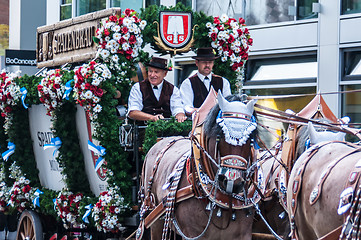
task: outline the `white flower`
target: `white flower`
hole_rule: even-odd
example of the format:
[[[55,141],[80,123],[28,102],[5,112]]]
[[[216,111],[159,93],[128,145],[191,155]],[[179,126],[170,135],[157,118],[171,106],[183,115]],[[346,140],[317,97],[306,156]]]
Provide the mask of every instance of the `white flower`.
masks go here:
[[[113,55],[112,57],[112,61],[113,61],[117,63],[119,59],[118,55]]]
[[[229,17],[225,14],[222,14],[220,18],[220,21],[224,23],[228,21]]]
[[[87,99],[91,99],[93,95],[93,93],[89,90],[88,90],[84,93],[84,97]]]
[[[97,78],[95,79],[93,79],[92,84],[92,85],[97,86],[99,85],[101,81]]]
[[[140,26],[141,30],[145,30],[144,29],[147,24],[148,23],[144,20],[143,20],[139,23],[139,28]]]
[[[120,27],[119,25],[116,25],[112,27],[112,31],[116,32],[117,34],[119,32],[121,28]],[[113,33],[113,37],[114,39],[114,35]]]
[[[224,55],[221,59],[222,62],[226,62],[227,61],[227,57],[225,56]]]
[[[123,25],[127,27],[132,23],[132,20],[128,17],[127,17],[123,19]]]
[[[212,23],[208,22],[207,21],[206,26],[207,28],[211,28],[213,26]]]
[[[125,52],[126,51],[130,48],[130,45],[126,42],[122,44],[122,48]]]
[[[51,101],[51,104],[53,108],[56,108],[57,104],[57,102],[58,101],[55,100]]]
[[[101,112],[102,108],[100,104],[97,104],[93,109],[93,111],[97,113]]]
[[[92,99],[94,103],[96,103],[100,102],[100,98],[96,96],[93,96],[93,99]]]
[[[106,59],[108,56],[109,58],[110,52],[107,50],[103,49],[100,54],[101,54],[102,58]],[[85,75],[84,73],[83,75]]]
[[[122,35],[119,33],[115,33],[113,34],[113,38],[115,41],[119,41],[117,40],[121,39]]]

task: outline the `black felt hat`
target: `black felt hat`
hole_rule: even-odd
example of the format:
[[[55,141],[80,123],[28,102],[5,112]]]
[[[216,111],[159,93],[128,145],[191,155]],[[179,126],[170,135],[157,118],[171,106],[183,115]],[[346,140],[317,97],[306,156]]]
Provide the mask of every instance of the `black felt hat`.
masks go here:
[[[152,58],[149,63],[146,63],[146,65],[152,67],[164,70],[171,71],[171,70],[168,66],[168,60],[163,58],[156,57],[152,57]]]
[[[197,53],[197,55],[192,57],[193,59],[206,61],[213,60],[217,59],[219,56],[215,56],[213,49],[214,48],[208,47],[204,48],[198,48]]]

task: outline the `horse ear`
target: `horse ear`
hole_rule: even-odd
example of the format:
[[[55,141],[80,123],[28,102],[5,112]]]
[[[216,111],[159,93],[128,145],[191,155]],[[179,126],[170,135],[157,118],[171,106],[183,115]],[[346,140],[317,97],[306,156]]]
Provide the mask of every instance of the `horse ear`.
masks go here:
[[[222,111],[224,111],[225,107],[229,102],[224,98],[220,90],[218,90],[217,98],[219,106]]]
[[[247,108],[250,113],[253,114],[254,108],[254,106],[257,101],[257,99],[253,99],[247,103]]]
[[[317,132],[314,127],[312,123],[312,122],[309,121],[308,124],[308,131],[310,138],[310,142],[313,143],[316,141],[317,137]]]

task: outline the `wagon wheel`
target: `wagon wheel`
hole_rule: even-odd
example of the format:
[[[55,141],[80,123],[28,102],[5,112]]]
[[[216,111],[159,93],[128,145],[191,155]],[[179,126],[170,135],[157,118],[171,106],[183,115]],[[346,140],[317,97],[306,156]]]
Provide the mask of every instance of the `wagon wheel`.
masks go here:
[[[39,216],[33,211],[31,211],[25,210],[21,215],[18,225],[17,232],[17,240],[43,240],[43,236],[42,225]]]

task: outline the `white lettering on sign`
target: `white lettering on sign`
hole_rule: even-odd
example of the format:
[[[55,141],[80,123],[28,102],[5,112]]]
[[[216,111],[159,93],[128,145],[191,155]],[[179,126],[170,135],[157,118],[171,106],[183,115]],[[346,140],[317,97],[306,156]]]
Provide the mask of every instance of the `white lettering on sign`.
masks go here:
[[[24,59],[12,58],[6,57],[6,64],[10,64],[19,65],[21,64],[26,65],[36,65],[36,60],[34,59]]]

